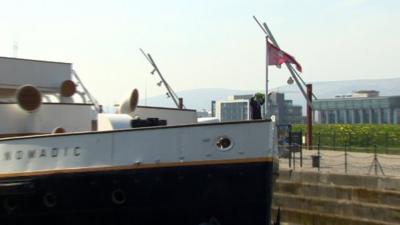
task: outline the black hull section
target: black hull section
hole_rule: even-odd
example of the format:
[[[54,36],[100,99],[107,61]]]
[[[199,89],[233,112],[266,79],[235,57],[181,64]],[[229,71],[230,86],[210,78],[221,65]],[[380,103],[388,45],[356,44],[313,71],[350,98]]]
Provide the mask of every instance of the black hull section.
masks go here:
[[[264,225],[269,224],[272,193],[272,161],[263,163],[250,163],[192,166],[114,171],[107,171],[86,173],[62,174],[26,178],[17,180],[13,179],[2,180],[0,191],[0,218],[1,224],[14,225],[24,224],[59,225],[94,225],[98,224],[113,225],[123,225],[127,224],[138,225],[199,225],[203,223],[225,225]]]

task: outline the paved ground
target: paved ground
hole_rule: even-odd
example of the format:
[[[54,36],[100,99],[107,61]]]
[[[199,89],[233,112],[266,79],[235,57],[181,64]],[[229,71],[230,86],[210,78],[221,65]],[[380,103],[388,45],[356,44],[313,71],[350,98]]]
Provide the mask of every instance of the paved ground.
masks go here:
[[[320,153],[321,157],[320,164],[320,172],[345,173],[346,171],[346,163],[347,165],[347,173],[352,174],[361,174],[382,175],[382,170],[385,176],[400,176],[400,155],[377,154],[377,161],[374,160],[374,154],[368,153],[362,153],[348,152],[346,158],[344,152],[337,151],[321,150]],[[318,171],[318,168],[312,168],[312,155],[316,155],[318,154],[316,150],[303,150],[303,164],[300,168],[300,153],[296,153],[296,157],[295,164],[293,164],[293,158],[291,168],[297,170]],[[289,168],[289,160],[284,158],[280,158],[280,168]],[[347,157],[347,163],[345,162]]]

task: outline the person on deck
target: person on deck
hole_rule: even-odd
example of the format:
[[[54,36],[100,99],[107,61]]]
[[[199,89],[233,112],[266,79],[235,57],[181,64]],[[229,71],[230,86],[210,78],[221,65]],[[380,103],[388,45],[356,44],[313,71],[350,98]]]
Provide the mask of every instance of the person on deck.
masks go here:
[[[251,119],[262,119],[261,111],[261,107],[264,103],[265,101],[264,94],[260,93],[256,93],[250,100],[251,115]]]

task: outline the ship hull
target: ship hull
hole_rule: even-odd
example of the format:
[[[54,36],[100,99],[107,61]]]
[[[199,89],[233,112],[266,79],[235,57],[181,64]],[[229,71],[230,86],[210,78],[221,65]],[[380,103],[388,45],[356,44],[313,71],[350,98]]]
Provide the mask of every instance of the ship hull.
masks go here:
[[[0,219],[3,224],[58,224],[67,225],[94,224],[123,225],[127,224],[138,225],[156,225],[161,224],[188,225],[213,224],[228,225],[262,225],[269,224],[272,193],[272,159],[254,161],[226,162],[193,165],[187,164],[183,166],[153,167],[130,169],[101,169],[94,171],[77,171],[70,173],[43,174],[13,178],[2,178],[0,190]]]

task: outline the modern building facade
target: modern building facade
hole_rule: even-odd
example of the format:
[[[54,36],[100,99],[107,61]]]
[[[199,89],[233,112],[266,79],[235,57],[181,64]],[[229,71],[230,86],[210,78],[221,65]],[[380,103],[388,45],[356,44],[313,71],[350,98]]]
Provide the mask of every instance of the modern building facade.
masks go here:
[[[269,97],[270,103],[271,116],[272,115],[274,115],[277,122],[277,124],[299,124],[304,123],[304,118],[302,115],[302,106],[298,105],[293,105],[293,101],[291,100],[286,100],[284,94],[282,93],[276,92],[272,92]]]
[[[379,92],[374,90],[355,91],[352,95],[338,96],[332,99],[321,99],[313,101],[313,109],[315,121],[316,123],[327,124],[400,124],[400,96],[379,96]]]
[[[212,116],[220,119],[220,121],[228,121],[247,120],[251,119],[250,98],[254,95],[236,95],[232,96],[228,96],[228,100],[218,101],[211,101],[211,112]],[[304,120],[302,116],[302,106],[294,105],[291,100],[285,100],[283,93],[278,93],[272,92],[269,96],[271,115],[275,116],[275,120],[278,124],[282,124],[303,123]],[[262,115],[264,115],[264,107],[262,107]]]
[[[249,100],[242,99],[240,100],[235,100],[217,101],[215,107],[215,117],[219,118],[221,122],[229,121],[248,120],[249,120],[251,115],[250,113],[250,109]]]

